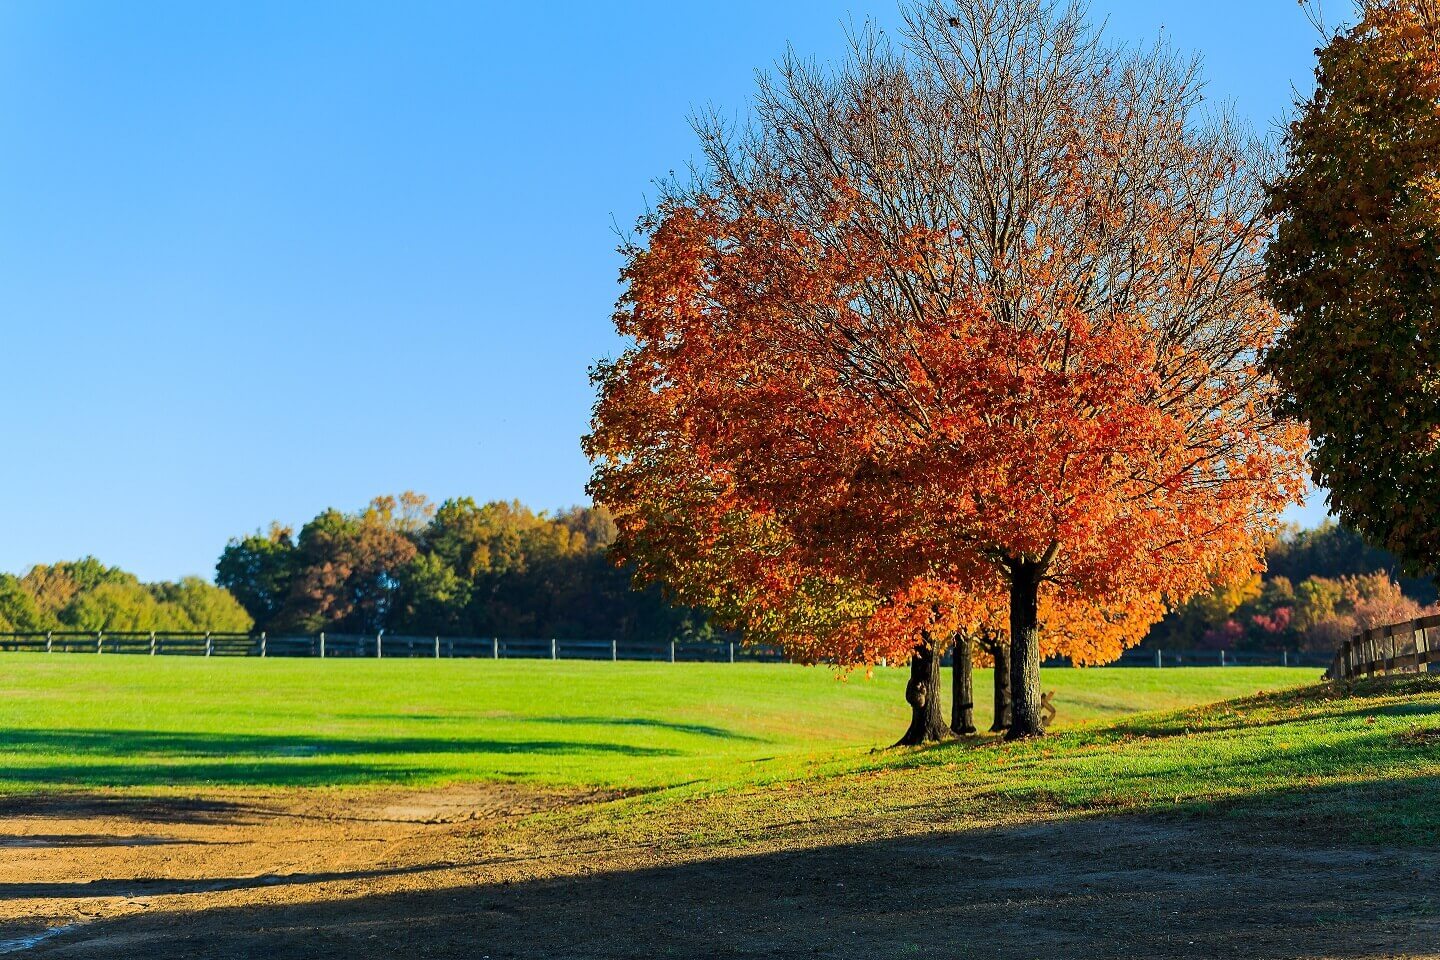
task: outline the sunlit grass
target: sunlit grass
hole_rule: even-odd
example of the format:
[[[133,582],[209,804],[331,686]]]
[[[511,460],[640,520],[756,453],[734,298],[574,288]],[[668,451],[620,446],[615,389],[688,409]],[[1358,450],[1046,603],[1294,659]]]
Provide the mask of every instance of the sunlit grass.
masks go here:
[[[466,780],[507,780],[557,785],[654,789],[682,784],[745,784],[795,777],[828,764],[867,762],[869,748],[890,744],[905,727],[904,670],[890,668],[839,680],[831,670],[783,665],[452,660],[309,660],[0,654],[0,791],[93,787],[439,784]],[[1314,679],[1313,668],[1046,670],[1045,687],[1056,690],[1060,728],[1293,686]],[[989,672],[976,675],[980,717],[988,713]]]

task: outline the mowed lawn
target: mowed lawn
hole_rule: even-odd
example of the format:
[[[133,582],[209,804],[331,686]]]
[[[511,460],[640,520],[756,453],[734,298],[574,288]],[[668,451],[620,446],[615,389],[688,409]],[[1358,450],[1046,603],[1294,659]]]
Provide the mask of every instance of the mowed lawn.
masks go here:
[[[638,788],[770,781],[804,776],[838,760],[852,763],[894,740],[905,727],[904,670],[892,668],[840,679],[829,669],[785,665],[452,660],[312,660],[5,654],[0,655],[0,792],[109,787],[437,785],[457,781],[514,781],[561,786]],[[1232,668],[1046,670],[1043,686],[1055,690],[1061,728],[1313,684],[1318,669]],[[977,672],[977,719],[988,720],[990,673]]]

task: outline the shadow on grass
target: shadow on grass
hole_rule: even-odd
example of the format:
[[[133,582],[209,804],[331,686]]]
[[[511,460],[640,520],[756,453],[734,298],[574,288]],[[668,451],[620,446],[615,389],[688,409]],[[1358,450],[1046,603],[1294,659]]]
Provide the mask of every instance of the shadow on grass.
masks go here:
[[[567,726],[620,727],[641,727],[691,735],[747,742],[765,742],[766,738],[741,733],[715,725],[674,722],[651,718],[591,716],[533,716],[504,713],[496,716],[507,723]],[[462,714],[352,713],[342,714],[347,719],[384,720],[402,722],[420,721],[442,723],[471,722],[474,717]]]
[[[507,721],[532,723],[605,727],[640,727],[657,729],[686,734],[747,742],[765,742],[765,738],[739,733],[717,726],[701,724],[670,722],[648,718],[599,717],[594,716],[561,716],[557,717],[507,717]]]
[[[758,854],[720,855],[697,849],[658,866],[648,852],[637,865],[623,850],[591,858],[577,876],[524,880],[522,861],[477,865],[468,880],[436,875],[437,888],[395,890],[382,873],[317,874],[284,882],[354,881],[289,901],[280,890],[256,903],[190,912],[174,909],[97,923],[58,936],[33,951],[36,957],[92,957],[113,948],[136,957],[263,956],[270,960],[414,956],[615,960],[646,957],[872,958],[879,957],[1093,958],[1099,960],[1130,958],[1377,958],[1440,952],[1430,887],[1440,870],[1440,854],[1430,850],[1376,852],[1294,840],[1278,830],[1150,817],[1099,817],[841,842]]]
[[[681,756],[681,752],[670,748],[581,740],[506,740],[457,737],[351,738],[115,730],[66,729],[62,730],[11,730],[0,734],[0,751],[35,761],[0,765],[0,785],[47,783],[80,786],[149,786],[195,784],[299,786],[404,782],[445,772],[416,760],[428,756],[464,756],[495,758],[535,755],[657,757]]]

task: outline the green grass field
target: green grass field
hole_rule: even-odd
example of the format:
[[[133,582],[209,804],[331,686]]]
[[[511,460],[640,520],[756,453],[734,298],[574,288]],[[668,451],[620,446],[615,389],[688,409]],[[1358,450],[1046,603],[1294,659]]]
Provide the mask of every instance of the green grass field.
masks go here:
[[[870,749],[892,743],[908,721],[902,695],[905,671],[891,668],[838,680],[832,670],[781,665],[590,663],[574,661],[270,660],[0,654],[0,792],[83,787],[295,786],[434,784],[467,780],[520,781],[554,785],[638,788],[774,781],[825,767],[868,762]],[[1046,670],[1045,687],[1056,690],[1060,728],[1072,728],[1313,682],[1314,668]],[[990,673],[979,672],[977,717],[988,716]]]

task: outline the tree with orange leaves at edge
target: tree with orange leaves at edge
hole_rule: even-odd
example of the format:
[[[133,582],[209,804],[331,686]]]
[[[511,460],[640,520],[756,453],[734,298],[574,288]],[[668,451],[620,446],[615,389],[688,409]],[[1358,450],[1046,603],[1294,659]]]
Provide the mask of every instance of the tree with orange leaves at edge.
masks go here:
[[[949,596],[1005,596],[1012,676],[1011,738],[1042,734],[1039,681],[1042,609],[1097,620],[1071,630],[1077,662],[1114,658],[1171,604],[1254,569],[1279,511],[1301,493],[1304,431],[1272,413],[1274,385],[1256,365],[1281,325],[1261,290],[1260,252],[1268,231],[1257,150],[1224,117],[1201,123],[1197,69],[1160,50],[1129,54],[1105,46],[1077,7],[1024,0],[961,0],[909,7],[905,40],[897,49],[872,30],[856,35],[849,61],[831,70],[790,58],[760,84],[752,123],[737,131],[716,120],[697,124],[709,165],[690,186],[673,185],[628,252],[616,325],[633,346],[596,372],[601,393],[589,449],[597,464],[593,491],[616,512],[620,540],[630,552],[667,549],[646,523],[625,519],[634,491],[621,482],[637,456],[684,453],[632,475],[660,483],[686,459],[723,478],[732,509],[780,530],[798,570],[824,571],[882,597],[899,597],[913,584],[940,584]],[[632,447],[633,421],[661,408],[674,436],[648,449]]]

